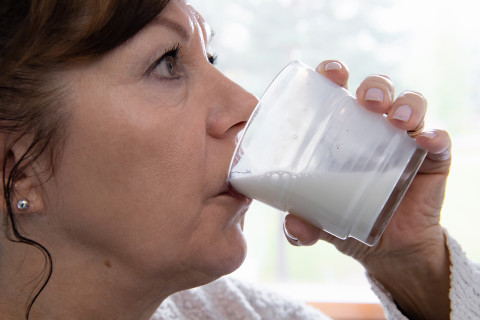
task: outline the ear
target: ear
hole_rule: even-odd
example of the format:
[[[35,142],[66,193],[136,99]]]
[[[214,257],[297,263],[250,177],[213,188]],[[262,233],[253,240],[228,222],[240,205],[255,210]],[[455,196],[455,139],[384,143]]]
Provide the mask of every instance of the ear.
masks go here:
[[[44,203],[42,195],[42,187],[41,178],[45,170],[40,170],[41,166],[38,159],[27,166],[23,165],[29,160],[22,160],[28,149],[27,138],[18,139],[12,146],[8,135],[0,134],[0,158],[2,169],[0,173],[2,178],[1,191],[2,191],[1,202],[3,208],[6,208],[6,202],[4,190],[4,183],[7,183],[12,170],[17,170],[13,188],[10,192],[12,209],[15,214],[26,214],[43,212],[44,207]],[[28,201],[28,208],[22,209],[17,208],[18,202],[23,200]],[[18,166],[19,161],[23,162]]]

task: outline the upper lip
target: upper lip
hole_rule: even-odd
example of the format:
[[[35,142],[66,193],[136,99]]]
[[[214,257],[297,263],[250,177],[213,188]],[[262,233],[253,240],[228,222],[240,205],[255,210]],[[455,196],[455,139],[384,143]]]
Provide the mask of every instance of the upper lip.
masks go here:
[[[219,194],[227,194],[232,192],[236,192],[233,188],[228,182],[226,179],[221,188]]]
[[[218,195],[223,195],[223,194],[232,196],[236,198],[243,198],[249,202],[253,201],[251,199],[236,191],[228,182],[226,178],[225,181]]]

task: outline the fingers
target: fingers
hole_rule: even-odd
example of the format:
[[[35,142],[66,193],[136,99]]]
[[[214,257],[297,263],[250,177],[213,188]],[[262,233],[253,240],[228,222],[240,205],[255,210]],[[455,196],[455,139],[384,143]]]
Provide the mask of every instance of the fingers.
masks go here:
[[[419,93],[411,91],[406,91],[399,95],[391,107],[388,111],[388,119],[398,128],[409,131],[410,135],[416,135],[423,129],[425,116],[427,108],[427,100]]]
[[[379,75],[371,75],[362,82],[357,91],[357,100],[367,109],[377,113],[386,114],[390,122],[395,126],[408,132],[410,136],[415,137],[418,143],[429,151],[427,159],[421,167],[420,172],[427,173],[448,173],[450,165],[451,145],[450,137],[446,131],[440,131],[442,130],[422,132],[424,127],[424,120],[427,108],[427,101],[422,94],[412,91],[406,91],[402,93],[394,100],[394,86],[392,81],[387,76]]]
[[[321,64],[317,66],[316,71],[330,79],[332,81],[343,87],[347,88],[348,84],[349,72],[346,66],[342,62],[335,60],[325,60]]]
[[[291,214],[289,214],[285,217],[284,226],[284,232],[287,239],[292,245],[299,246],[307,246],[315,244],[319,239],[322,231],[299,217]]]
[[[412,91],[406,91],[402,93],[394,100],[394,86],[392,81],[387,76],[379,75],[371,75],[364,80],[358,88],[356,93],[358,101],[367,109],[377,113],[386,114],[391,123],[395,126],[403,130],[409,131],[412,136],[419,134],[423,128],[424,124],[424,119],[427,107],[427,101],[420,93]]]
[[[357,99],[365,108],[369,110],[377,113],[386,114],[391,107],[393,102],[394,92],[394,87],[393,83],[387,76],[379,75],[371,75],[364,80],[359,87],[356,92]]]
[[[442,130],[434,130],[421,133],[416,137],[417,144],[418,144],[428,150],[426,161],[422,165],[419,172],[426,173],[448,173],[450,167],[452,143],[448,133]]]
[[[367,109],[374,112],[382,114],[386,114],[391,123],[400,129],[408,131],[411,136],[416,136],[422,131],[424,124],[424,119],[427,107],[427,101],[421,94],[413,91],[406,91],[401,94],[394,101],[395,92],[393,83],[390,78],[384,75],[371,75],[364,80],[356,91],[357,100]],[[342,62],[335,60],[325,60],[315,70],[322,74],[339,85],[346,88],[349,76],[349,72],[346,66]]]

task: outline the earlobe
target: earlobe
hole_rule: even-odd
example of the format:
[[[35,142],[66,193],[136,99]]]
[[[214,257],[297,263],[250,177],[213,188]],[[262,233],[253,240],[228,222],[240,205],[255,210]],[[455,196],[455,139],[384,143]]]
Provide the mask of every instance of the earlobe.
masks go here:
[[[39,178],[39,174],[38,165],[36,161],[26,166],[16,164],[24,157],[26,149],[22,143],[22,139],[16,142],[13,147],[9,148],[6,144],[7,139],[2,135],[0,135],[0,147],[2,151],[0,157],[2,168],[1,174],[2,176],[2,183],[1,187],[2,191],[2,207],[6,207],[3,189],[7,183],[13,188],[6,193],[10,195],[11,207],[14,213],[22,214],[37,213],[42,211],[44,206],[43,201],[41,184]],[[15,179],[12,183],[7,182],[13,170],[18,171],[14,173]]]
[[[14,186],[12,202],[12,207],[13,211],[19,214],[29,214],[42,212],[44,207],[42,193],[41,185],[37,182],[35,177],[23,176],[20,180],[15,183]]]

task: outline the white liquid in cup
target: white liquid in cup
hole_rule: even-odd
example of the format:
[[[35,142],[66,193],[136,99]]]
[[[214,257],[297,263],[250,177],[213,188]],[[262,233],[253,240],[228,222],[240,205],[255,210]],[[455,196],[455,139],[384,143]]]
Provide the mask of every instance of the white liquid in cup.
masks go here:
[[[247,175],[231,173],[230,184],[238,191],[243,194],[269,204],[282,211],[293,213],[343,239],[352,236],[360,240],[366,241],[371,231],[379,213],[383,208],[399,177],[399,173],[393,171],[385,172],[380,175],[374,171],[366,172],[340,173],[307,173],[297,174],[286,172],[269,172],[262,175]],[[374,188],[376,192],[363,192],[367,181],[371,181],[369,188]],[[351,229],[355,230],[353,234]]]

